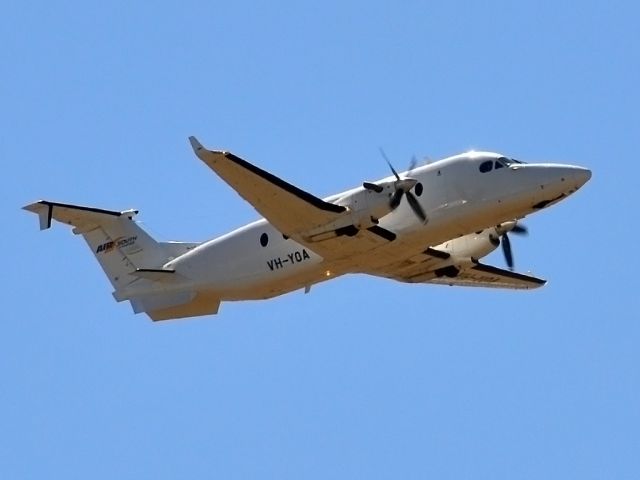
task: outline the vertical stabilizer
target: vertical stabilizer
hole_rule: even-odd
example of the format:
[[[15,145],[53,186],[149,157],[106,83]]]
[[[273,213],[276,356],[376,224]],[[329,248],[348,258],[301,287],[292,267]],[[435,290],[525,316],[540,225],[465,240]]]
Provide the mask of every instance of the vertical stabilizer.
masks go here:
[[[134,221],[137,210],[113,211],[42,200],[28,205],[22,208],[38,215],[41,229],[50,228],[52,219],[71,226],[73,233],[83,237],[115,289],[114,296],[117,301],[129,300],[135,313],[146,313],[153,321],[204,315],[217,313],[220,302],[214,293],[194,290],[185,278],[171,269],[163,268],[166,263],[196,247],[199,243],[183,242],[157,242]]]
[[[50,228],[52,219],[73,226],[73,234],[82,235],[116,291],[120,290],[139,278],[131,274],[138,269],[160,268],[168,259],[167,251],[138,225],[133,219],[137,212],[136,210],[114,211],[47,201],[41,201],[22,207],[39,215],[41,229]]]

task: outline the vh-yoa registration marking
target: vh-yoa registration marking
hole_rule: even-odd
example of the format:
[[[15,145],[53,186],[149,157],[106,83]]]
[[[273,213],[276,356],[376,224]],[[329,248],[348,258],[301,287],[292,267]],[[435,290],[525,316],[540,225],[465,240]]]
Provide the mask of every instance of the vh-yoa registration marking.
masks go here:
[[[271,271],[281,269],[293,264],[302,262],[310,259],[310,256],[306,250],[307,249],[303,249],[289,253],[283,257],[277,257],[266,262],[268,267]]]

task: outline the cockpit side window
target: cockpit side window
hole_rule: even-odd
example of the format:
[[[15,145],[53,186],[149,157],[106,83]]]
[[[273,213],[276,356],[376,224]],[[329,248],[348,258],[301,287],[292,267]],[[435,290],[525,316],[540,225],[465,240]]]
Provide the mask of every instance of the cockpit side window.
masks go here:
[[[485,173],[490,172],[493,168],[493,161],[488,160],[483,162],[482,162],[479,167],[480,172]]]
[[[496,161],[495,164],[494,168],[497,170],[497,169],[505,167],[504,166],[504,164],[499,161]]]

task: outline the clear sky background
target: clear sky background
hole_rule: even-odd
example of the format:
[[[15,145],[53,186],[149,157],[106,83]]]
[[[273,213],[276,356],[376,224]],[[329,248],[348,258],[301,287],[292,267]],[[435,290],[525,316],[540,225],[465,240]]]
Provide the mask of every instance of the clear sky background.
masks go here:
[[[1,93],[0,150],[4,167],[0,206],[3,222],[2,320],[0,334],[0,477],[125,479],[208,478],[640,479],[640,334],[638,290],[638,162],[640,57],[637,2],[376,2],[22,2],[5,3],[0,16]],[[593,179],[572,198],[525,221],[531,236],[512,239],[517,267],[549,279],[549,285],[533,293],[406,285],[360,276],[347,277],[269,301],[222,304],[219,316],[156,324],[112,299],[110,286],[83,241],[61,225],[40,234],[36,218],[19,207],[41,198],[113,209],[138,208],[151,233],[164,240],[205,240],[256,219],[256,212],[191,154],[187,139],[193,133],[208,147],[228,149],[321,197],[389,174],[377,148],[382,145],[400,169],[414,155],[436,159],[473,148],[499,151],[517,158],[579,164],[593,169]],[[487,261],[505,266],[498,251]]]

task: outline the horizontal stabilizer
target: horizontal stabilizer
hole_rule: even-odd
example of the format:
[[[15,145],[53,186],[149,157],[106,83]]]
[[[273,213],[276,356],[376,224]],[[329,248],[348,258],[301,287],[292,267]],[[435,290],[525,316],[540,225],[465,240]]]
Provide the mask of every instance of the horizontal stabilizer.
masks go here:
[[[176,280],[176,277],[183,278],[182,276],[175,273],[175,270],[165,269],[150,269],[138,268],[130,274],[132,275],[141,278],[153,281],[163,282],[172,281]]]
[[[102,223],[117,219],[123,215],[127,215],[131,218],[137,214],[138,210],[115,211],[83,206],[41,200],[25,206],[22,209],[35,213],[39,216],[40,227],[41,231],[50,228],[52,219],[76,227],[73,233],[82,233],[98,227]]]

